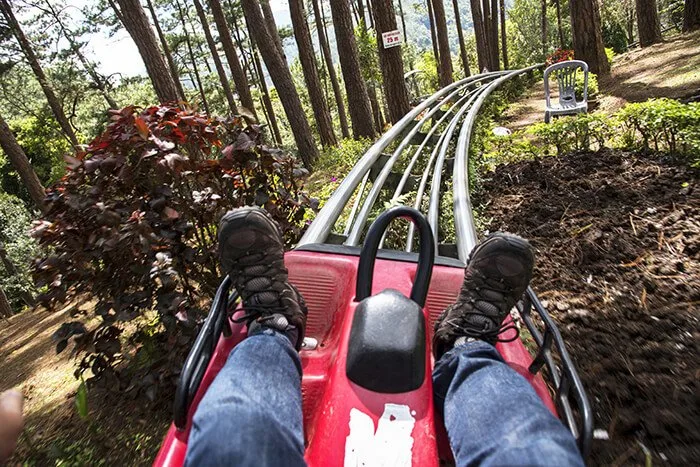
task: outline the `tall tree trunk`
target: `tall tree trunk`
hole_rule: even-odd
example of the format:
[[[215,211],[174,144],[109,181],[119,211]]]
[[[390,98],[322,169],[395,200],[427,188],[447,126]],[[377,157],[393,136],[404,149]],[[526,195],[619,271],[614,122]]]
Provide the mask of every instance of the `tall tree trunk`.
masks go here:
[[[409,99],[404,78],[404,68],[401,53],[401,47],[383,48],[382,33],[397,29],[396,16],[392,0],[375,0],[374,7],[375,20],[379,59],[383,80],[383,88],[389,111],[389,119],[394,123],[398,122],[410,109]]]
[[[161,102],[179,101],[179,93],[173,77],[162,55],[155,36],[139,0],[116,0],[120,8],[120,13],[123,20],[123,24],[136,44],[156,93]]]
[[[575,55],[577,59],[585,61],[589,66],[591,72],[601,75],[609,74],[610,68],[604,49],[601,30],[601,23],[597,0],[570,0],[570,11],[573,41]]]
[[[439,79],[440,87],[445,87],[453,82],[453,72],[447,27],[446,18],[444,7],[443,0],[432,0],[433,11],[435,18],[435,23],[439,49]]]
[[[509,62],[507,48],[506,20],[505,0],[500,0],[500,13],[501,35],[501,44],[503,63],[503,69],[508,71],[509,67]]]
[[[249,25],[249,32],[256,42],[261,52],[267,68],[274,83],[291,127],[300,156],[307,169],[311,170],[314,162],[318,156],[318,150],[316,146],[298,94],[294,86],[292,76],[284,58],[279,52],[275,39],[271,36],[270,31],[264,19],[257,0],[242,0],[241,3]]]
[[[498,0],[491,0],[490,20],[491,24],[491,36],[489,40],[491,55],[491,61],[494,67],[494,70],[500,70],[499,47],[499,20],[498,7],[499,3]]]
[[[555,0],[557,19],[557,23],[559,43],[559,48],[564,48],[564,36],[562,23],[561,4],[561,0]]]
[[[213,17],[219,34],[219,39],[223,47],[225,54],[234,83],[242,105],[255,115],[255,106],[249,86],[247,78],[239,60],[236,50],[234,46],[230,30],[223,11],[221,4],[219,0],[209,0],[209,4],[211,8]]]
[[[548,35],[547,30],[547,0],[540,0],[540,19],[541,33],[542,55],[543,57],[547,57],[547,52],[548,48],[547,39]]]
[[[436,31],[435,18],[432,4],[432,0],[426,0],[428,12],[429,21],[430,25],[431,41],[433,52],[436,63],[436,71],[439,78],[440,75],[440,56],[438,40]]]
[[[482,7],[481,0],[470,0],[470,4],[471,8],[474,30],[477,51],[478,73],[480,73],[489,68],[490,56],[487,40],[485,24]]]
[[[380,133],[383,131],[384,124],[384,120],[379,103],[376,90],[374,84],[370,84],[368,87],[368,96],[370,103],[374,124],[377,132]]]
[[[234,100],[233,93],[230,86],[229,81],[218,53],[216,45],[211,34],[208,21],[200,0],[194,0],[194,4],[203,29],[206,40],[221,84],[231,113],[234,114],[238,113],[238,110]]]
[[[75,34],[67,29],[62,19],[60,14],[54,7],[51,1],[45,0],[45,3],[48,10],[63,36],[67,41],[72,52],[76,55],[93,82],[94,87],[99,90],[105,100],[112,109],[119,108],[115,100],[111,97],[108,91],[108,84],[105,78],[96,71],[94,64],[89,61],[82,52],[80,46],[74,39]]]
[[[264,20],[270,34],[280,54],[286,62],[286,55],[284,49],[274,17],[270,4],[269,0],[259,0]]]
[[[268,117],[268,123],[270,124],[274,138],[278,145],[282,145],[282,140],[277,119],[271,99],[261,64],[256,46],[253,43],[252,50],[252,57],[262,94],[263,103]]]
[[[303,0],[289,0],[290,13],[305,81],[308,91],[322,146],[337,146],[337,139],[333,129],[329,110],[324,98],[320,80],[318,74],[313,45],[310,32],[306,18]]]
[[[460,49],[460,54],[463,67],[465,75],[465,77],[469,77],[470,73],[468,55],[461,22],[461,17],[459,9],[458,0],[452,0],[455,17],[455,21],[457,29],[459,43]]]
[[[37,176],[26,155],[14,136],[10,128],[0,115],[0,146],[9,159],[12,165],[18,173],[36,207],[43,212],[45,209],[45,190]]]
[[[367,7],[369,19],[369,28],[374,29],[375,25],[374,22],[373,5],[372,0],[367,0]]]
[[[0,317],[5,318],[9,318],[13,313],[8,299],[4,291],[0,285]]]
[[[403,38],[405,43],[408,43],[408,33],[406,25],[405,17],[403,9],[402,0],[398,0],[399,12],[401,19],[403,31]]]
[[[658,14],[656,0],[636,0],[636,10],[638,26],[640,47],[645,47],[662,41],[659,16]]]
[[[0,242],[0,261],[3,265],[8,275],[16,277],[19,274],[17,269],[8,256],[4,244]],[[32,307],[35,305],[35,299],[29,291],[24,290],[19,292],[20,298],[24,301],[27,306]]]
[[[205,94],[196,59],[187,26],[186,16],[189,19],[187,12],[183,10],[179,0],[176,0],[175,5],[178,10],[179,16],[183,29],[185,42],[195,78],[195,83],[198,89],[206,115],[210,113],[208,102]]]
[[[185,100],[186,96],[180,80],[178,70],[172,55],[172,52],[166,39],[158,19],[157,14],[151,0],[147,0],[147,6],[151,15],[161,46],[169,68],[177,88],[178,93],[181,99]]]
[[[683,32],[689,32],[700,28],[700,0],[685,0],[684,9],[683,28]]]
[[[330,48],[325,28],[325,15],[319,7],[318,0],[311,0],[314,11],[317,33],[322,53],[331,82],[338,112],[343,138],[347,138],[350,136],[344,100],[335,68],[333,62]],[[364,6],[360,10],[364,15]],[[361,0],[357,4],[362,5]]]
[[[0,9],[5,17],[11,30],[18,42],[28,62],[46,97],[50,107],[63,132],[74,146],[78,146],[78,141],[75,132],[63,110],[63,109],[49,82],[29,41],[25,35],[16,19],[12,10],[7,0],[0,0]]]
[[[375,134],[371,109],[366,84],[361,74],[358,49],[354,33],[350,9],[349,0],[334,0],[330,5],[339,53],[341,68],[343,74],[347,97],[350,117],[353,129],[353,134],[356,139],[363,137],[373,138]]]

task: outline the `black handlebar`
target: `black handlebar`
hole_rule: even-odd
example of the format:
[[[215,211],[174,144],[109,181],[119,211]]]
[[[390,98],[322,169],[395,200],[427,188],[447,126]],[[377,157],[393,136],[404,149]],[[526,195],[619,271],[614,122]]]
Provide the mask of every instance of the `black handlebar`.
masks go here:
[[[399,206],[382,213],[373,223],[370,227],[361,250],[357,274],[356,301],[361,301],[370,296],[375,262],[377,251],[384,232],[392,220],[398,217],[408,218],[415,224],[419,231],[420,237],[420,249],[416,273],[410,298],[420,306],[424,308],[432,273],[435,256],[435,244],[431,228],[425,216],[416,209],[404,206]]]

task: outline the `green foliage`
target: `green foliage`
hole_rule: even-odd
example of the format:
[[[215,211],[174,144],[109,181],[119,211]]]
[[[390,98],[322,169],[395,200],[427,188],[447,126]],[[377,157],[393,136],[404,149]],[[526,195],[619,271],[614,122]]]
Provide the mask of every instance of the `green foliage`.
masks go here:
[[[0,241],[4,246],[7,253],[7,258],[18,272],[12,275],[0,261],[0,286],[5,292],[11,305],[14,310],[21,310],[26,303],[25,299],[34,295],[36,291],[31,276],[31,260],[39,254],[37,242],[29,236],[32,218],[24,203],[12,195],[0,193]]]
[[[559,155],[574,151],[590,150],[593,144],[601,149],[605,144],[606,139],[611,136],[612,128],[606,115],[599,113],[588,113],[575,116],[568,116],[555,119],[550,123],[539,123],[534,125],[529,129],[532,134],[536,136],[545,147],[545,152],[552,146],[556,148],[556,153]]]
[[[628,48],[628,40],[623,25],[617,22],[608,21],[603,23],[602,30],[603,42],[606,46],[605,50],[608,57],[608,61],[612,62],[613,53],[624,53]]]
[[[660,99],[651,99],[645,102],[628,104],[616,114],[620,123],[621,139],[624,145],[647,149],[651,148],[657,151],[666,151],[688,155],[696,164],[700,159],[700,103],[683,104],[675,100],[664,98]]]
[[[437,63],[434,54],[430,51],[426,51],[419,55],[413,68],[421,71],[418,77],[421,81],[423,92],[426,94],[430,94],[439,88],[439,79],[437,71]]]
[[[615,54],[615,51],[611,48],[607,47],[603,50],[605,50],[606,57],[609,64],[610,65],[612,65]]]
[[[360,65],[362,76],[366,81],[380,85],[382,82],[382,77],[379,65],[377,42],[377,38],[373,31],[368,30],[361,25],[355,28],[355,34],[358,47]]]
[[[588,94],[587,92],[588,99],[593,99],[597,97],[599,92],[599,88],[597,76],[595,73],[589,72],[588,75]],[[584,77],[583,73],[577,73],[575,83],[575,94],[577,99],[581,100],[583,97],[584,81]]]
[[[322,149],[314,170],[325,172],[334,177],[339,178],[343,178],[372,144],[374,142],[366,138],[357,140],[350,138],[340,140],[338,147],[329,147]]]
[[[497,165],[517,162],[521,160],[527,160],[539,157],[543,154],[542,148],[534,143],[524,131],[518,131],[506,136],[491,135],[485,142],[484,155],[484,162],[487,170],[493,170]]]
[[[88,390],[84,380],[81,377],[81,382],[78,388],[75,398],[75,402],[76,410],[78,414],[82,419],[86,419],[88,416]]]
[[[60,350],[66,348],[69,339],[75,338],[75,352],[83,356],[77,374],[88,371],[114,391],[129,388],[153,401],[160,384],[172,387],[189,344],[222,275],[216,258],[218,218],[228,209],[244,205],[261,205],[278,221],[288,245],[298,239],[310,200],[301,189],[306,173],[288,153],[262,145],[260,129],[256,125],[244,127],[242,118],[212,120],[189,109],[161,106],[138,111],[134,106],[112,112],[111,121],[104,133],[67,161],[68,174],[48,192],[48,212],[32,231],[41,244],[52,246],[52,253],[37,262],[35,273],[39,284],[49,289],[40,299],[47,306],[77,298],[84,301],[86,295],[97,300],[93,310],[88,310],[85,320],[98,319],[99,325],[88,327],[77,321],[64,323],[54,336]],[[130,338],[121,338],[127,325]]]

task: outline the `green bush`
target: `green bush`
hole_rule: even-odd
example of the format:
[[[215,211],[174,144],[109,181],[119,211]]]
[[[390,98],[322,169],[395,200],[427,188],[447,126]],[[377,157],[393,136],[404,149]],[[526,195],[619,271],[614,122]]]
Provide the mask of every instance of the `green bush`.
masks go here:
[[[700,159],[700,103],[683,104],[673,99],[661,98],[663,99],[651,99],[645,102],[628,104],[616,114],[621,126],[620,141],[623,146],[657,150],[689,155],[696,161]]]
[[[26,305],[31,304],[36,291],[34,287],[31,275],[31,263],[34,257],[38,255],[39,251],[36,241],[29,236],[29,231],[31,227],[32,217],[22,201],[16,197],[5,193],[0,193],[0,247],[4,247],[8,264],[0,260],[0,285],[6,294],[13,309],[19,311]],[[15,271],[11,272],[7,266]]]
[[[597,97],[599,90],[597,75],[593,73],[589,72],[588,77],[588,91],[587,95],[588,99],[593,99]],[[583,99],[584,77],[583,73],[577,73],[576,77],[575,86],[575,94],[577,99],[579,100]]]
[[[611,48],[607,47],[603,50],[605,50],[606,57],[609,64],[612,65],[615,54],[615,51]]]
[[[605,142],[612,134],[613,129],[609,122],[609,117],[599,113],[591,113],[562,117],[554,120],[550,123],[539,123],[532,126],[529,130],[544,146],[546,151],[552,146],[556,148],[556,153],[559,155],[574,151],[590,150],[594,146],[599,149],[605,146]]]

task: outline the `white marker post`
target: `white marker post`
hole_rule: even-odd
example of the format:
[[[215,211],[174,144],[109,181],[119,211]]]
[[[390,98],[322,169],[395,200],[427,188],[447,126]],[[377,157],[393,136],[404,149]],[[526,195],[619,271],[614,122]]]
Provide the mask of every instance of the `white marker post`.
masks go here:
[[[383,45],[384,49],[392,48],[393,47],[400,46],[403,42],[403,38],[401,33],[399,29],[382,33]]]

